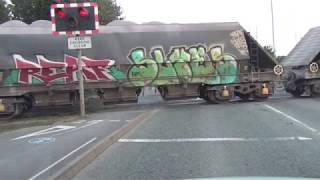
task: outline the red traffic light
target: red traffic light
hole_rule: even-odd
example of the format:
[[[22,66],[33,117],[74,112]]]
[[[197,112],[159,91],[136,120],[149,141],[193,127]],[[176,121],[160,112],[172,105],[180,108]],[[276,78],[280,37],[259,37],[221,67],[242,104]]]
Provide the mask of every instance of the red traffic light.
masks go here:
[[[85,17],[89,15],[88,12],[88,10],[87,9],[82,7],[82,8],[79,9],[79,14],[81,17]]]
[[[66,13],[60,8],[56,10],[56,14],[61,18],[62,18],[66,17]]]

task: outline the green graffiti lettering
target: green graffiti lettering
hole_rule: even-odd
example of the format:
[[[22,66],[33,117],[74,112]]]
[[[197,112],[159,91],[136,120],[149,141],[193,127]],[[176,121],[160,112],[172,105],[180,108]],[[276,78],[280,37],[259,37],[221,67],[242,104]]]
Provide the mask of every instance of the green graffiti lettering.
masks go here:
[[[169,60],[172,62],[190,62],[190,57],[191,57],[189,53],[186,52],[184,48],[174,48],[169,55]]]
[[[223,50],[221,46],[214,46],[216,47],[212,47],[210,50],[210,54],[212,61],[216,61],[215,62],[219,61],[223,59]]]
[[[213,85],[216,84],[225,84],[232,83],[236,80],[237,74],[237,62],[235,57],[230,54],[224,54],[222,46],[213,46],[208,52],[205,46],[201,45],[193,46],[188,49],[184,47],[175,47],[171,49],[170,53],[166,56],[162,48],[155,48],[150,51],[151,56],[150,58],[146,57],[146,51],[142,48],[137,48],[132,50],[129,57],[134,64],[128,71],[128,78],[133,85],[138,86],[145,86],[150,84],[155,86],[173,84],[177,84],[185,82],[194,83],[204,83]]]
[[[237,63],[235,59],[232,55],[228,54],[225,54],[224,57],[224,61],[220,61],[218,65],[217,64],[217,69],[219,76],[220,74],[221,80],[220,84],[226,84],[231,83],[235,81],[237,76]]]
[[[172,61],[173,65],[173,66],[180,81],[183,82],[187,82],[191,81],[192,77],[192,72],[191,68],[189,64],[191,57],[191,55],[190,54],[186,52],[184,48],[173,48],[171,52],[168,56],[171,63]]]
[[[151,83],[157,78],[159,69],[158,65],[154,59],[147,59],[145,56],[145,50],[140,48],[134,50],[130,53],[129,57],[132,61],[135,64],[129,68],[127,75],[129,81],[135,86],[145,86]]]
[[[191,56],[191,61],[194,62],[203,62],[205,61],[206,51],[205,47],[199,46],[201,47],[193,47],[189,49],[189,52]]]
[[[108,69],[111,75],[117,80],[124,80],[126,78],[125,73],[124,73],[118,69],[117,68],[114,64],[113,66],[112,66]]]
[[[10,70],[10,74],[5,78],[4,83],[5,86],[11,86],[18,83],[18,80],[19,70],[15,69],[14,70]]]
[[[179,78],[178,80],[176,72],[171,62],[167,62],[164,58],[164,51],[162,48],[152,49],[153,55],[154,57],[156,62],[159,63],[159,73],[157,78],[152,84],[156,86],[170,84],[178,84],[179,82]]]
[[[154,49],[153,52],[155,59],[156,62],[160,64],[165,62],[163,54],[163,50],[161,49]]]

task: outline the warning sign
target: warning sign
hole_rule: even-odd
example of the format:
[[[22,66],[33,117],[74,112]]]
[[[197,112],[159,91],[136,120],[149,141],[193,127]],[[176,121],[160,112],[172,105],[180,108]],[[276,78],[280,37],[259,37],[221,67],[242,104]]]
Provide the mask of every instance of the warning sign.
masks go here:
[[[89,36],[80,36],[78,37],[69,37],[68,40],[68,47],[70,50],[77,49],[87,49],[92,48],[92,47],[91,37]]]

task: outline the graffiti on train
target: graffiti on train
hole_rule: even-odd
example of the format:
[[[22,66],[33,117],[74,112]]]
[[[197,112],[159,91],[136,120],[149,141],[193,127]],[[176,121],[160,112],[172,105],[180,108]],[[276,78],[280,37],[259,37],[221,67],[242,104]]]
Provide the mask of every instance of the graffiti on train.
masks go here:
[[[134,65],[131,66],[127,73],[127,77],[131,83],[137,86],[145,86],[150,84],[155,85],[174,84],[186,82],[199,82],[209,84],[225,84],[234,82],[236,80],[237,70],[237,64],[236,57],[230,54],[223,52],[222,46],[211,46],[208,50],[205,45],[199,45],[195,46],[187,47],[184,46],[171,48],[171,50],[166,55],[162,47],[151,48],[148,57],[146,48],[136,48],[131,51],[128,57]]]
[[[12,70],[10,75],[7,79],[7,84],[16,82],[23,84],[61,83],[63,84],[70,82],[78,81],[79,73],[78,75],[77,70],[78,58],[68,55],[64,55],[64,61],[60,62],[49,60],[42,55],[36,55],[37,61],[39,63],[35,63],[29,60],[27,60],[19,54],[14,54],[13,57],[16,66],[16,70]],[[113,66],[115,62],[114,60],[105,59],[101,60],[97,60],[91,59],[87,57],[82,57],[83,77],[88,81],[111,80],[122,79],[126,76],[123,73],[119,71]]]
[[[183,46],[172,47],[167,54],[161,46],[152,48],[147,53],[147,49],[143,47],[138,47],[133,49],[129,52],[128,59],[133,64],[125,66],[121,71],[117,66],[114,60],[106,59],[98,60],[85,57],[82,58],[83,76],[86,81],[112,81],[127,80],[134,86],[177,84],[186,82],[191,83],[222,84],[226,84],[234,82],[238,71],[236,57],[231,54],[223,52],[223,46],[217,45],[208,47],[202,44],[189,47]],[[56,61],[52,59],[48,59],[42,55],[34,55],[37,61],[33,61],[26,59],[21,54],[13,54],[13,59],[15,63],[16,69],[12,69],[4,82],[7,85],[18,84],[63,84],[78,81],[79,74],[77,72],[78,58],[68,55],[64,55],[64,61]]]

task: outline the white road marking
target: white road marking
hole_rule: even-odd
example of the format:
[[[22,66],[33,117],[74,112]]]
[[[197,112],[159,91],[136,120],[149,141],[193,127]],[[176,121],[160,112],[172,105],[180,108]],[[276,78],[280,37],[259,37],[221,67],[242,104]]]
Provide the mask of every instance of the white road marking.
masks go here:
[[[131,122],[131,120],[124,120],[127,122]]]
[[[103,120],[91,120],[93,121],[88,121],[88,124],[81,126],[75,129],[78,129],[76,130],[80,129],[94,125],[98,123],[103,122]]]
[[[194,101],[190,102],[178,102],[170,104],[166,104],[164,105],[172,106],[187,105],[194,105],[204,103],[201,101],[202,102],[197,101]]]
[[[75,126],[55,126],[53,127],[39,131],[35,132],[22,136],[12,139],[10,140],[17,140],[26,138],[36,136],[47,134],[54,133],[62,131],[64,131],[76,128]]]
[[[195,138],[175,139],[119,139],[118,142],[135,143],[152,143],[171,142],[249,142],[268,141],[291,141],[295,140],[304,141],[312,140],[312,138],[304,137],[274,137],[270,138]]]
[[[120,122],[122,120],[109,120],[109,122]]]
[[[266,104],[264,104],[264,106],[273,111],[279,114],[280,114],[285,117],[296,123],[296,124],[309,130],[315,133],[317,132],[317,130],[306,124],[291,116],[271,106]]]
[[[78,124],[83,123],[88,121],[86,120],[80,120],[78,121],[72,122],[72,124]]]
[[[81,126],[70,130],[68,131],[63,132],[53,135],[56,136],[62,135],[64,134],[73,132],[87,127],[92,126],[99,123],[105,121],[103,120],[91,120],[93,121],[88,121],[86,125]]]
[[[30,178],[29,179],[29,180],[33,180],[35,179],[44,173],[58,164],[73,154],[86,146],[91,143],[95,141],[98,138],[94,137],[96,138],[93,138],[77,148],[72,151],[63,157],[52,164],[46,168],[41,171]]]

